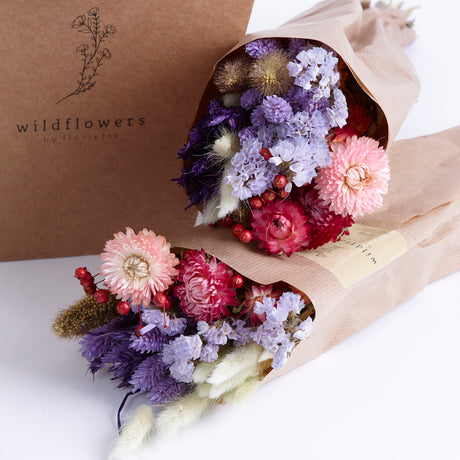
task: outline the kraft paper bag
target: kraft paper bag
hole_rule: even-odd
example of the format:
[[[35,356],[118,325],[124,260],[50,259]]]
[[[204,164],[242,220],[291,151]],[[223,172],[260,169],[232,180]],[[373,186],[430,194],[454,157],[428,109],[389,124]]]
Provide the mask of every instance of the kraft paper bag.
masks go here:
[[[181,191],[170,180],[177,172],[176,154],[190,125],[201,91],[214,62],[244,35],[254,0],[237,0],[222,2],[208,0],[170,1],[148,0],[81,2],[65,0],[3,0],[0,4],[1,107],[0,130],[2,140],[0,182],[0,260],[64,256],[97,253],[113,232],[126,226],[155,228],[157,232],[166,234],[184,218],[183,212],[186,202]]]

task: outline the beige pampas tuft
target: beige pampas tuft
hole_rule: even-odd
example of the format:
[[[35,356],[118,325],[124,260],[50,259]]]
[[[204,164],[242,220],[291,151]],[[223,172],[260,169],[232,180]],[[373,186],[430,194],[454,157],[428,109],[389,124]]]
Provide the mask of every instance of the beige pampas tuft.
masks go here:
[[[116,443],[109,456],[109,460],[121,460],[125,458],[125,456],[136,451],[142,444],[144,440],[154,425],[154,415],[152,409],[147,405],[141,405],[136,411],[132,417],[123,427],[120,435]]]
[[[222,181],[220,186],[219,193],[219,203],[217,207],[217,218],[221,219],[232,213],[237,210],[240,204],[240,199],[232,195],[233,187],[229,184],[225,184],[225,178],[227,174],[228,165],[224,172]]]
[[[204,205],[200,220],[198,225],[204,224],[207,225],[215,223],[219,220],[218,215],[218,210],[219,196],[216,196],[209,199]]]
[[[167,405],[165,409],[159,415],[156,420],[156,427],[159,434],[164,435],[171,435],[183,428],[191,425],[196,422],[205,411],[210,407],[213,402],[208,398],[201,398],[197,392],[193,392]]]
[[[222,101],[225,107],[238,107],[242,104],[240,102],[241,98],[241,94],[236,92],[234,93],[228,93],[223,95]]]
[[[252,396],[257,389],[261,385],[261,380],[257,377],[252,377],[247,379],[244,383],[230,391],[222,395],[222,402],[227,403],[234,404],[238,404],[246,400],[251,396]]]
[[[226,129],[222,129],[220,137],[217,138],[212,145],[212,150],[208,153],[219,160],[226,161],[231,160],[236,153],[241,149],[241,147],[238,135],[235,131],[230,130]]]
[[[264,349],[259,345],[254,342],[250,342],[244,346],[238,347],[233,351],[225,356],[220,363],[218,363],[210,377],[206,379],[206,382],[214,385],[218,385],[230,379],[231,379],[239,373],[247,368],[257,365],[259,357]]]

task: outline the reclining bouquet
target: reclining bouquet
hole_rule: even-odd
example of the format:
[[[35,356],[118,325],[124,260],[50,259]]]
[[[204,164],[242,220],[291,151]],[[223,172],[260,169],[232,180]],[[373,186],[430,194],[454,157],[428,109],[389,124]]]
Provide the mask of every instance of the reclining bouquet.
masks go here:
[[[120,412],[128,396],[144,391],[151,406],[166,405],[157,422],[158,431],[168,432],[191,422],[214,402],[237,400],[255,390],[262,379],[272,369],[280,369],[297,343],[306,338],[311,330],[314,308],[305,295],[285,283],[262,285],[242,276],[203,250],[171,250],[165,238],[145,229],[136,234],[129,227],[125,233],[118,233],[106,244],[98,274],[94,276],[84,267],[76,268],[75,275],[87,295],[77,304],[60,312],[53,325],[54,333],[63,338],[83,337],[80,342],[82,355],[89,361],[89,369],[93,374],[102,369],[112,373],[120,388],[127,388],[127,393]],[[96,282],[95,276],[104,277]]]

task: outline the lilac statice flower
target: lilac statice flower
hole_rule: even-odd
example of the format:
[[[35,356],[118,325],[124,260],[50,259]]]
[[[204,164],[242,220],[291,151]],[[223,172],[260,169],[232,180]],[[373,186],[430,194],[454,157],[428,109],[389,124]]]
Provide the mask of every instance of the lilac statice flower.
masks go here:
[[[256,40],[246,44],[245,49],[246,53],[251,57],[257,59],[272,52],[272,51],[281,49],[281,45],[275,39],[269,38],[264,38],[262,39]]]
[[[309,182],[316,176],[316,168],[324,166],[329,162],[329,152],[325,150],[317,150],[316,145],[309,143],[307,139],[301,137],[296,139],[282,140],[278,141],[270,150],[272,157],[267,161],[280,168],[284,168],[290,172],[289,176],[292,178],[292,181],[298,188]],[[285,187],[289,193],[292,189],[292,184],[291,182]],[[327,144],[324,139],[325,149],[327,149]],[[324,155],[327,152],[327,156]]]
[[[155,353],[161,351],[163,348],[164,344],[169,342],[170,337],[155,327],[155,328],[139,336],[132,334],[130,338],[130,348],[131,348],[141,353]]]
[[[198,321],[197,326],[198,334],[204,339],[206,343],[202,348],[200,358],[201,361],[212,362],[218,358],[218,352],[221,345],[227,344],[229,337],[233,330],[229,323],[225,322],[218,325],[211,326],[207,323],[203,321]]]
[[[264,110],[262,106],[257,106],[253,111],[251,115],[251,122],[254,127],[259,127],[264,125],[267,121],[265,117],[265,115]]]
[[[151,405],[163,405],[191,391],[192,386],[186,383],[180,382],[176,380],[170,376],[166,375],[151,388],[147,395],[148,401],[149,399]]]
[[[260,194],[270,187],[274,178],[278,173],[278,169],[272,164],[266,161],[260,154],[262,147],[262,143],[256,139],[252,139],[247,141],[231,160],[231,163],[227,170],[227,175],[224,180],[226,184],[230,184],[233,188],[232,195],[244,201],[249,198]]]
[[[314,101],[324,97],[329,98],[332,90],[338,83],[340,75],[337,69],[338,60],[332,52],[328,51],[321,47],[313,47],[307,50],[304,50],[298,53],[294,61],[289,62],[287,66],[290,76],[294,78],[294,84],[301,87],[306,90],[312,90]]]
[[[302,137],[309,139],[315,136],[323,138],[326,136],[331,127],[327,115],[321,111],[315,110],[312,112],[306,111],[298,112],[286,123],[287,129],[286,138],[295,138]]]
[[[312,100],[312,93],[299,86],[293,85],[287,92],[285,96],[286,101],[291,105],[292,109],[296,112],[307,110],[311,106]]]
[[[233,342],[235,346],[242,346],[246,344],[252,340],[251,335],[253,329],[250,327],[248,327],[246,321],[238,319],[232,318],[231,323],[232,330],[228,336]]]
[[[202,346],[202,341],[199,335],[186,336],[182,335],[176,338],[168,344],[165,345],[162,352],[162,358],[164,363],[168,365],[171,376],[178,381],[189,383],[192,381],[192,374],[194,370],[194,365],[193,361],[198,359],[200,357]]]
[[[281,97],[274,95],[272,96],[267,96],[264,100],[262,104],[263,111],[265,119],[270,123],[278,124],[284,122],[285,122],[291,118],[293,114],[292,108],[286,100]]]
[[[333,104],[331,108],[328,108],[326,112],[331,126],[334,127],[343,127],[346,123],[348,116],[348,111],[346,99],[343,93],[340,89],[336,88],[333,91]]]
[[[313,325],[313,321],[311,317],[308,317],[307,319],[303,321],[300,325],[295,328],[293,335],[293,337],[301,341],[308,337],[311,331]]]
[[[241,106],[245,109],[247,110],[251,110],[262,103],[263,97],[263,96],[258,90],[254,88],[251,88],[246,91],[242,93],[240,101]]]
[[[258,132],[256,127],[252,126],[244,128],[242,130],[238,132],[239,140],[241,145],[242,145],[256,137]]]
[[[132,391],[135,392],[148,390],[163,379],[167,374],[167,369],[159,353],[146,358],[138,365],[129,382],[133,386]]]
[[[299,324],[294,321],[292,325],[289,317],[299,314],[304,307],[304,302],[299,294],[295,294],[291,292],[284,292],[277,301],[275,298],[264,296],[261,302],[257,301],[254,306],[254,312],[260,315],[265,315],[266,319],[258,328],[251,333],[252,340],[264,347],[269,352],[273,354],[273,358],[272,367],[279,370],[285,363],[290,353],[294,347],[297,341],[308,336],[311,328],[308,319]]]
[[[150,309],[148,310],[144,310],[142,314],[142,319],[146,324],[155,326],[160,332],[169,336],[175,336],[180,334],[184,332],[187,326],[187,322],[185,318],[177,317],[168,313],[165,315],[163,311],[158,309]]]

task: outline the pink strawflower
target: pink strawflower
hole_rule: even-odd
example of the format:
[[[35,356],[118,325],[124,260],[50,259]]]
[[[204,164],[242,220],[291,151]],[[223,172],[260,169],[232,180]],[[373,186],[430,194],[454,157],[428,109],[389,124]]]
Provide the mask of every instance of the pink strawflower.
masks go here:
[[[266,286],[262,285],[252,285],[251,290],[245,292],[245,299],[242,310],[239,315],[240,317],[246,315],[249,317],[250,326],[254,326],[260,324],[265,321],[265,314],[258,314],[254,312],[254,307],[256,302],[263,302],[264,296],[268,297],[277,298],[283,293],[281,291],[273,290],[273,285],[271,284]]]
[[[114,235],[114,239],[107,241],[101,257],[104,262],[99,269],[101,275],[105,277],[105,283],[111,292],[124,301],[130,300],[134,305],[141,305],[148,306],[157,292],[161,292],[168,288],[173,282],[173,277],[179,273],[174,267],[180,262],[170,251],[170,245],[163,236],[158,236],[154,233],[145,229],[136,235],[131,228],[127,228],[125,233],[120,232]]]
[[[341,236],[350,234],[346,228],[350,227],[354,222],[350,215],[342,216],[330,211],[328,206],[319,198],[317,190],[311,186],[307,186],[300,189],[297,197],[297,201],[303,208],[307,216],[308,222],[311,226],[311,238],[308,245],[308,249],[315,249],[329,242],[335,242],[340,240]]]
[[[278,254],[284,252],[288,256],[297,251],[308,244],[310,237],[310,228],[307,219],[300,206],[288,199],[281,201],[275,201],[267,204],[261,208],[252,210],[250,219],[253,229],[253,236],[255,240],[259,240],[258,248],[264,248],[270,253]]]
[[[197,322],[202,320],[211,323],[216,320],[225,317],[232,316],[228,306],[235,306],[239,304],[236,298],[236,291],[232,289],[230,284],[233,273],[224,263],[218,262],[214,256],[207,256],[204,250],[199,251],[195,250],[190,250],[185,253],[178,267],[179,271],[176,281],[181,282],[174,287],[174,294],[179,300],[179,307],[190,317],[194,318]]]
[[[330,167],[320,169],[316,179],[317,187],[321,199],[330,206],[330,210],[343,216],[349,215],[353,217],[371,212],[382,204],[382,194],[387,193],[390,174],[388,157],[385,151],[375,139],[354,136],[347,139],[345,143],[331,143],[331,156],[332,162]]]

